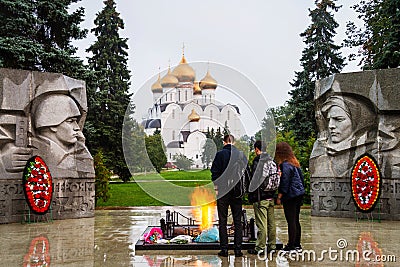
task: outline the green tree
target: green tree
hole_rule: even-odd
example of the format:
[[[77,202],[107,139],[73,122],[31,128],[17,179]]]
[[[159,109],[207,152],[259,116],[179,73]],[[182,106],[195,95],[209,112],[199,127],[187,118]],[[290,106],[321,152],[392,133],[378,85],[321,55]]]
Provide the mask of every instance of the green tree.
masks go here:
[[[0,0],[0,20],[3,24],[0,28],[0,67],[53,72],[59,72],[75,78],[82,78],[86,70],[82,62],[79,58],[74,56],[77,49],[70,43],[74,40],[86,38],[87,30],[82,30],[79,25],[84,20],[84,10],[82,7],[70,13],[69,7],[73,3],[79,2],[81,0],[66,0],[62,1],[46,0]]]
[[[236,148],[244,153],[247,159],[250,153],[250,148],[248,143],[245,139],[241,137],[241,138],[235,140],[235,144],[234,144]]]
[[[305,191],[306,191],[304,199],[305,203],[311,204],[310,191],[310,173],[308,168],[310,155],[315,141],[315,137],[311,136],[304,142],[300,143],[296,140],[295,135],[293,131],[289,131],[285,132],[277,132],[276,143],[283,142],[287,142],[292,148],[294,153],[300,164],[304,175],[305,183]]]
[[[229,126],[228,125],[226,120],[224,124],[223,133],[222,132],[223,136],[230,134]]]
[[[202,162],[205,166],[207,169],[211,166],[210,165],[214,159],[215,156],[217,151],[217,148],[214,142],[211,138],[208,137],[203,147],[202,156],[201,155]]]
[[[167,162],[167,158],[165,154],[164,144],[162,138],[160,133],[156,134],[145,137],[145,143],[147,154],[153,166],[158,173],[160,173],[162,168],[164,167]]]
[[[348,22],[346,33],[348,37],[345,41],[345,46],[356,48],[358,52],[350,55],[349,59],[354,60],[361,57],[359,64],[364,69],[378,69],[395,68],[400,66],[400,0],[363,0],[359,3],[351,7],[360,15],[358,16],[364,23],[363,28],[359,28],[352,22]]]
[[[271,112],[274,119],[275,127],[277,132],[288,131],[290,127],[289,126],[289,122],[292,115],[292,113],[287,103],[284,104],[284,105],[273,108],[270,109]]]
[[[266,110],[266,115],[263,119],[261,123],[261,130],[256,133],[255,136],[255,140],[259,140],[263,141],[266,145],[265,149],[269,154],[273,155],[275,150],[275,146],[276,130],[274,114],[271,109]],[[253,147],[251,147],[252,151]],[[252,145],[254,144],[253,142]]]
[[[223,147],[223,136],[221,132],[221,129],[219,128],[215,131],[215,135],[213,135],[213,140],[216,146],[217,150],[218,151],[222,149]],[[212,134],[214,131],[214,129],[212,129]]]
[[[193,164],[193,160],[188,158],[184,155],[183,154],[179,154],[174,156],[175,164],[179,170],[188,170],[190,169],[192,164]]]
[[[295,88],[289,92],[291,98],[288,102],[289,109],[292,111],[292,115],[289,119],[289,130],[293,131],[297,140],[303,143],[307,141],[309,137],[315,135],[316,129],[316,125],[314,113],[314,95],[315,81],[341,71],[344,66],[344,60],[339,52],[340,46],[333,44],[333,38],[336,33],[335,29],[338,27],[338,23],[334,20],[333,14],[329,10],[337,12],[340,7],[335,5],[335,0],[315,0],[316,8],[310,11],[311,24],[300,36],[304,38],[305,45],[300,62],[302,70],[295,73],[295,79],[290,85]]]
[[[95,176],[95,203],[97,204],[98,200],[100,199],[104,202],[105,202],[110,198],[109,187],[109,181],[111,177],[112,173],[107,168],[104,163],[104,159],[101,150],[97,152],[98,153],[94,156]]]
[[[139,124],[136,120],[127,116],[125,119],[123,130],[123,137],[124,155],[127,163],[132,174],[145,171],[152,169],[152,165],[147,155],[145,144],[145,134],[143,126]]]
[[[98,39],[86,50],[93,54],[88,60],[89,65],[95,74],[95,78],[89,86],[93,90],[89,99],[89,109],[93,111],[88,116],[90,131],[88,131],[88,146],[91,151],[96,152],[101,148],[103,150],[106,166],[119,176],[124,181],[130,180],[130,173],[124,159],[122,144],[122,127],[124,122],[125,110],[129,117],[133,112],[133,107],[129,105],[131,94],[129,93],[130,79],[130,72],[127,67],[128,47],[126,38],[120,38],[119,31],[124,28],[124,23],[116,9],[116,5],[114,0],[106,0],[104,8],[97,14],[94,23],[96,27],[91,30]]]

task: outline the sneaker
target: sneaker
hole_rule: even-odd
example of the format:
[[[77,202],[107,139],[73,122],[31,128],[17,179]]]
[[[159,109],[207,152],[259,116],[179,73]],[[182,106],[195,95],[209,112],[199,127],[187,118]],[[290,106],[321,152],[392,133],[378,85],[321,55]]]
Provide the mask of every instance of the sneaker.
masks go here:
[[[235,250],[234,255],[235,253],[235,257],[242,257],[243,255],[243,253],[239,250]]]
[[[253,255],[257,255],[264,256],[265,252],[262,250],[259,251],[254,249],[251,249],[247,250],[248,253]]]
[[[218,251],[218,256],[224,257],[228,257],[228,250],[223,249],[223,251],[222,249],[219,253]]]

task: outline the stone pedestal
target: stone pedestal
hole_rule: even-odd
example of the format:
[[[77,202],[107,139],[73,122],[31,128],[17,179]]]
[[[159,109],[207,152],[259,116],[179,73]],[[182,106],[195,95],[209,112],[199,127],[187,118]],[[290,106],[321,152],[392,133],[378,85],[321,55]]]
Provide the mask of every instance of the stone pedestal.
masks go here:
[[[315,216],[349,217],[356,217],[361,215],[357,210],[351,195],[351,188],[349,179],[331,178],[319,178],[313,177],[310,184],[311,191],[312,207],[311,214]],[[400,179],[387,179],[383,178],[382,189],[380,199],[371,214],[371,218],[376,218],[396,220],[400,220]]]
[[[25,199],[25,197],[21,181],[9,180],[0,180],[0,223],[24,222],[42,220],[41,217],[46,215],[46,219],[69,219],[89,217],[94,217],[95,202],[94,204],[95,190],[94,179],[64,178],[59,179],[54,178],[53,182],[54,186],[53,200],[48,214],[44,215],[36,215],[30,211]]]

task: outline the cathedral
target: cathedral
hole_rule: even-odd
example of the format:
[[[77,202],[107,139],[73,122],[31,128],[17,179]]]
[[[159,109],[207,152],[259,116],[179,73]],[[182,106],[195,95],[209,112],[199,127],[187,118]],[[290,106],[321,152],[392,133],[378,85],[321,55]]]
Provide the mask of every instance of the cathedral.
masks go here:
[[[197,169],[201,169],[206,167],[203,163],[201,157],[204,145],[207,139],[206,135],[207,131],[213,129],[215,131],[219,128],[222,132],[225,127],[238,139],[245,134],[240,119],[239,107],[231,104],[222,104],[214,98],[218,86],[217,82],[208,71],[201,80],[196,80],[196,71],[188,64],[184,54],[180,62],[172,71],[169,67],[167,74],[163,77],[158,76],[158,78],[151,87],[153,98],[153,105],[148,111],[147,118],[143,122],[146,134],[152,135],[155,130],[160,130],[166,149],[167,162],[173,163],[176,155],[184,155],[188,158],[193,160],[192,168]]]

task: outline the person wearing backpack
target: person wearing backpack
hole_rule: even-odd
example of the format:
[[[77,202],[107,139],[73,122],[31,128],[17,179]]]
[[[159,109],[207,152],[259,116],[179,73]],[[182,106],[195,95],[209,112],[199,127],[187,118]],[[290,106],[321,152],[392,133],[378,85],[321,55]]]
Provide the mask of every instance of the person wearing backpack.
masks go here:
[[[255,222],[257,227],[257,238],[255,248],[247,250],[249,254],[260,255],[264,255],[267,250],[268,253],[276,250],[276,228],[274,212],[274,197],[277,187],[271,189],[267,188],[270,177],[269,173],[279,173],[278,167],[269,154],[265,152],[265,146],[264,142],[257,140],[254,145],[256,156],[253,161],[251,170],[252,176],[250,183],[248,196],[249,202],[253,204],[255,218]],[[279,186],[279,176],[277,183]],[[251,189],[256,188],[254,191]]]
[[[212,179],[217,197],[217,208],[219,225],[220,251],[217,255],[224,257],[228,257],[228,240],[227,225],[228,209],[230,205],[232,214],[234,227],[234,253],[236,257],[243,257],[241,250],[243,238],[242,227],[242,198],[246,190],[242,178],[247,173],[247,159],[243,152],[239,151],[234,145],[234,137],[231,135],[225,135],[223,141],[224,146],[222,150],[218,151],[213,161],[211,169]]]
[[[301,242],[301,227],[299,219],[300,209],[302,205],[305,192],[304,185],[304,179],[299,162],[295,156],[290,145],[285,142],[281,142],[276,145],[275,158],[276,161],[279,165],[282,173],[278,193],[277,205],[283,204],[284,213],[288,226],[288,243],[283,249],[285,253],[300,252],[302,251]]]

